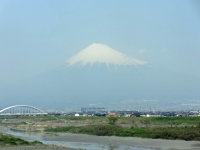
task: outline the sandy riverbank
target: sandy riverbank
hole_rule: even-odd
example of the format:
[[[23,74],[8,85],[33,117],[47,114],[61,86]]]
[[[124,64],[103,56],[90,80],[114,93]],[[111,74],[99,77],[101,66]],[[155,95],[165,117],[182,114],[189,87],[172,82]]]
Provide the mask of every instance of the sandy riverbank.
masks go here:
[[[106,136],[99,136],[87,135],[79,134],[61,133],[58,133],[54,134],[50,134],[52,135],[45,134],[43,138],[46,140],[51,141],[61,141],[76,142],[95,143],[106,145],[112,145],[113,147],[117,147],[125,145],[127,146],[140,147],[156,149],[161,150],[200,150],[200,142],[198,141],[192,141],[176,140],[172,140],[154,139],[150,139],[131,137],[120,137],[110,136],[112,137]]]

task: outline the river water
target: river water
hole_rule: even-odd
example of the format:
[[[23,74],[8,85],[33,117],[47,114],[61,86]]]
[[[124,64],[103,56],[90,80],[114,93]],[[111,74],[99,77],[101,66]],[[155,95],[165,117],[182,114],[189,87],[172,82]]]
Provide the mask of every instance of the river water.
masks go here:
[[[44,133],[43,135],[42,133],[26,132],[15,131],[7,130],[9,131],[5,131],[4,133],[12,135],[16,137],[22,138],[22,139],[30,141],[34,141],[36,140],[41,142],[45,144],[52,145],[62,146],[66,146],[71,148],[89,150],[153,150],[155,149],[140,147],[136,147],[132,145],[128,145],[125,143],[118,141],[114,140],[110,140],[108,141],[110,142],[105,142],[109,140],[106,140],[107,139],[101,137],[95,136],[96,140],[95,141],[93,140],[87,140],[85,141],[84,139],[82,140],[74,138],[74,136],[64,136],[66,137],[62,139],[61,137],[59,140],[59,136],[57,134],[56,136],[58,136],[58,138],[54,139],[56,138],[51,139],[50,137],[53,136],[55,137],[55,134],[53,135]],[[77,136],[79,135],[74,135]],[[87,134],[86,137],[87,139]]]

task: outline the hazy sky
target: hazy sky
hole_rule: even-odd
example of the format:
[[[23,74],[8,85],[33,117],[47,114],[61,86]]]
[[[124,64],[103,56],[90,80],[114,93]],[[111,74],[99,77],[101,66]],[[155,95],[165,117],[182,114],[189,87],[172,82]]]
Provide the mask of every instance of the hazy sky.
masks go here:
[[[73,0],[69,1],[65,0],[34,0],[30,1],[0,0],[0,108],[11,105],[20,104],[26,104],[35,106],[45,109],[60,109],[64,110],[77,109],[82,106],[87,106],[91,105],[96,106],[120,105],[119,108],[124,109],[136,106],[144,107],[144,102],[154,102],[155,109],[164,104],[172,107],[176,103],[177,107],[191,104],[199,107],[200,101],[200,2],[196,0],[177,0],[169,1],[165,0],[139,1],[129,0],[122,1],[114,0]],[[93,49],[88,47],[94,45],[94,43],[101,45]],[[70,60],[74,62],[73,66],[68,64]],[[138,64],[134,61],[146,62],[143,64]],[[78,64],[77,62],[84,63],[85,65]],[[106,51],[101,47],[107,47]],[[135,65],[129,65],[131,61]]]

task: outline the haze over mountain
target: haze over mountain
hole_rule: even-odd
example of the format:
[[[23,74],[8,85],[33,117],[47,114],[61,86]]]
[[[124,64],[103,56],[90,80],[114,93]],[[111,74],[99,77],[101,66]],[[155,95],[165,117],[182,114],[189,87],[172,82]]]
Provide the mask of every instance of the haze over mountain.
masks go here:
[[[130,110],[149,109],[163,110],[192,109],[200,109],[200,67],[200,34],[199,3],[196,1],[175,1],[171,2],[167,1],[134,1],[82,1],[56,1],[51,0],[47,1],[19,1],[2,0],[0,3],[0,109],[10,105],[23,104],[31,105],[46,110],[80,110],[80,107],[93,106],[105,107],[112,109]]]

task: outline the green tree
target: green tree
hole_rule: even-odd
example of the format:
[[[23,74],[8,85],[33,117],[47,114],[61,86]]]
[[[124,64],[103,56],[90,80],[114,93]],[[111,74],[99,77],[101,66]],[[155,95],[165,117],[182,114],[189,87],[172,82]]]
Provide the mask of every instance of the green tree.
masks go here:
[[[200,130],[200,121],[197,125],[197,129],[198,127]]]
[[[111,125],[115,125],[117,120],[119,119],[116,117],[108,117],[109,123]]]

